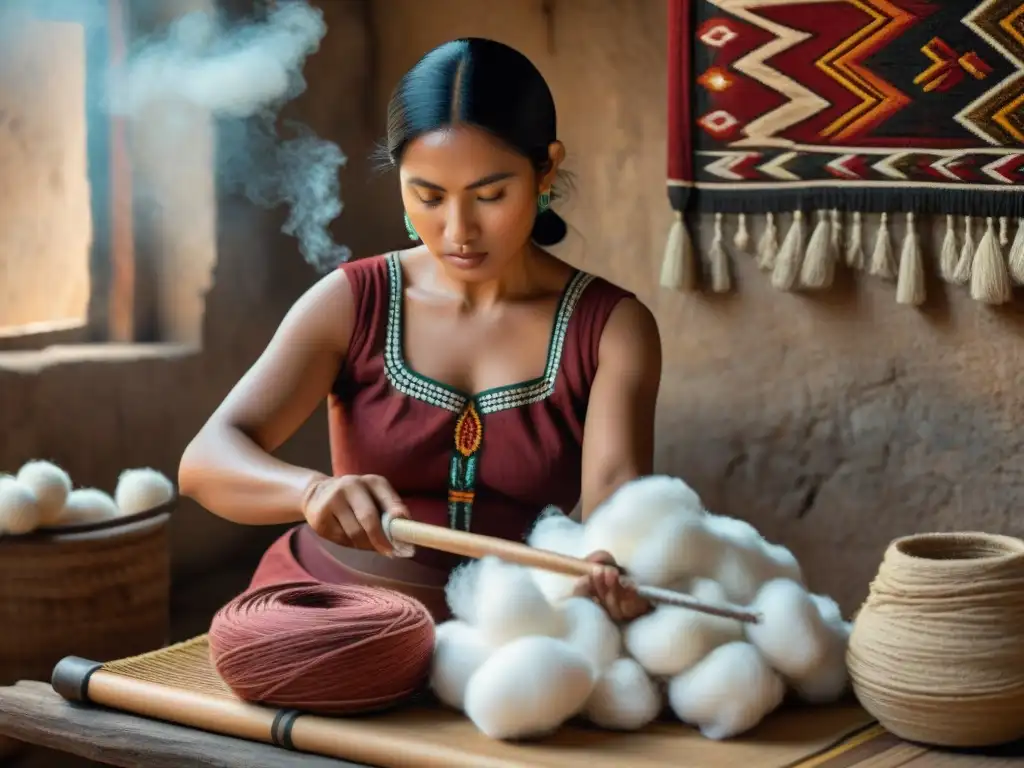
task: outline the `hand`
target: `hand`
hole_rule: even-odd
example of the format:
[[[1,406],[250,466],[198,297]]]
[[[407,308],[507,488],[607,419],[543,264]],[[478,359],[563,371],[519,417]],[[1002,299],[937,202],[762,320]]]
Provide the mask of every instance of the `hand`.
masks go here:
[[[303,497],[303,515],[314,531],[323,538],[339,545],[364,550],[373,550],[392,557],[395,552],[382,527],[382,515],[389,513],[394,517],[409,517],[408,511],[397,493],[384,477],[376,475],[348,475],[339,477],[324,477],[311,483]]]
[[[652,605],[637,595],[635,589],[622,583],[622,574],[616,566],[614,558],[608,552],[596,551],[585,559],[592,562],[605,564],[609,567],[597,569],[589,576],[579,578],[573,593],[578,596],[589,596],[601,603],[613,621],[630,621],[650,611]]]

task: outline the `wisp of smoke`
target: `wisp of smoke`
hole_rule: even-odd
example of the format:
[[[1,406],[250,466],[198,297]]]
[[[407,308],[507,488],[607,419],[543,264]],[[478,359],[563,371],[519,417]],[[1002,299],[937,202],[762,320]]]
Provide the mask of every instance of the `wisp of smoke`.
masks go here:
[[[333,241],[328,226],[342,211],[338,172],[347,160],[339,146],[315,135],[309,127],[294,121],[283,122],[284,137],[278,129],[280,109],[307,88],[302,72],[306,58],[316,51],[327,30],[320,11],[299,0],[278,3],[262,19],[226,25],[209,13],[194,12],[180,18],[160,37],[152,37],[135,46],[112,92],[110,108],[119,115],[140,115],[150,104],[183,101],[206,110],[218,120],[228,140],[221,142],[217,166],[222,188],[243,193],[254,203],[266,207],[287,206],[289,212],[282,231],[297,238],[304,259],[323,273],[351,257],[350,249]]]

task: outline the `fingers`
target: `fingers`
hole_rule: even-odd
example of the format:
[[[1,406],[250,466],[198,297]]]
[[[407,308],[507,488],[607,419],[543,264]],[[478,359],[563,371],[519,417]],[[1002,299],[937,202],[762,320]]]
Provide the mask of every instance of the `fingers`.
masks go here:
[[[351,539],[353,547],[375,550],[383,554],[391,554],[392,548],[381,526],[381,512],[371,488],[362,482],[351,482],[346,489],[346,499],[352,512],[352,516],[343,516],[341,522]],[[348,529],[355,527],[354,532]]]
[[[389,513],[394,517],[409,517],[409,512],[398,493],[393,488],[386,478],[378,475],[368,475],[362,478],[375,497],[381,514]]]
[[[590,597],[594,595],[590,575],[577,578],[572,592],[573,596],[582,597]]]
[[[590,576],[580,578],[576,583],[573,592],[574,596],[589,596],[602,605],[612,620],[618,622],[631,620],[649,611],[650,607],[649,603],[638,595],[632,585],[623,581],[621,574],[616,567],[610,566],[598,570]],[[587,558],[597,560],[593,555]]]
[[[614,557],[608,552],[603,550],[598,550],[589,554],[585,559],[588,561],[598,563],[605,563],[613,566],[615,563]]]
[[[620,583],[618,570],[610,567],[602,570],[593,577],[594,587],[596,595],[604,605],[610,617],[616,621],[622,621],[625,617],[623,609],[623,589]]]

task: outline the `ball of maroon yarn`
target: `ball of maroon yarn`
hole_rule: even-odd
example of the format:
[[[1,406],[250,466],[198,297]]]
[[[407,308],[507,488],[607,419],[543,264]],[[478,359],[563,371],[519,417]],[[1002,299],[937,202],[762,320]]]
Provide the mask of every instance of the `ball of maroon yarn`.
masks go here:
[[[433,619],[423,603],[396,591],[370,587],[301,582],[261,587],[244,592],[224,606],[213,618],[209,634],[212,664],[224,682],[241,700],[323,714],[346,714],[378,710],[394,705],[416,693],[428,679],[435,640]]]

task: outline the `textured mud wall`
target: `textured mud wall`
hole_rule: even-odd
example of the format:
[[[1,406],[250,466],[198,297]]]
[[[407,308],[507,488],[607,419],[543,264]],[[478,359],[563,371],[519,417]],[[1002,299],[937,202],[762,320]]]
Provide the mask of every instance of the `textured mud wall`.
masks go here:
[[[351,159],[341,178],[346,208],[338,227],[339,238],[362,254],[403,245],[401,213],[392,180],[375,176],[364,159],[383,127],[384,104],[394,81],[422,52],[448,38],[466,34],[492,36],[518,46],[537,62],[550,80],[560,109],[560,127],[578,187],[563,210],[575,229],[566,258],[635,290],[657,313],[665,346],[665,373],[660,402],[658,468],[687,478],[715,511],[746,518],[798,553],[815,587],[832,593],[851,609],[865,592],[886,543],[898,534],[935,529],[976,528],[1024,534],[1024,520],[1015,507],[1024,486],[1024,460],[1017,428],[1024,410],[1022,318],[1018,309],[989,310],[932,281],[928,306],[922,312],[895,306],[893,287],[870,279],[841,277],[839,286],[819,297],[781,294],[745,258],[734,258],[736,294],[724,297],[683,296],[659,290],[656,277],[670,216],[663,186],[665,145],[664,0],[557,0],[551,26],[536,0],[414,2],[385,0],[370,4],[333,0],[324,3],[332,32],[307,69],[310,88],[300,110],[321,134],[337,139]],[[220,210],[216,271],[206,302],[204,350],[184,358],[100,359],[34,369],[30,358],[0,360],[0,470],[41,454],[62,461],[82,483],[111,487],[122,466],[148,464],[173,473],[185,442],[264,345],[290,303],[313,279],[291,240],[276,234],[279,221],[258,222],[227,205]],[[217,567],[238,547],[260,544],[270,532],[228,526],[186,503],[175,525],[176,561],[181,572]],[[326,434],[319,414],[286,450],[290,459],[326,467]],[[934,236],[924,246],[935,254]]]
[[[539,64],[554,89],[562,134],[577,187],[565,213],[578,232],[567,257],[636,291],[656,312],[664,336],[665,370],[660,403],[658,467],[691,481],[714,510],[746,518],[798,553],[815,587],[836,594],[849,609],[862,597],[887,542],[899,534],[936,529],[978,528],[1024,534],[1024,518],[1016,506],[1024,488],[1024,464],[1018,427],[1024,410],[1022,316],[1016,308],[992,311],[931,280],[929,305],[921,312],[895,305],[893,286],[859,276],[818,297],[778,293],[746,258],[733,258],[737,294],[719,298],[676,295],[657,288],[660,258],[670,217],[663,185],[665,149],[665,3],[661,0],[556,0],[550,26],[535,0],[480,3],[469,0],[424,4],[409,0],[376,2],[375,28],[380,66],[378,96],[382,102],[395,79],[422,52],[448,38],[464,35],[490,36],[519,47]],[[925,237],[926,254],[937,255],[938,236]],[[701,235],[710,235],[709,221],[702,222]]]

